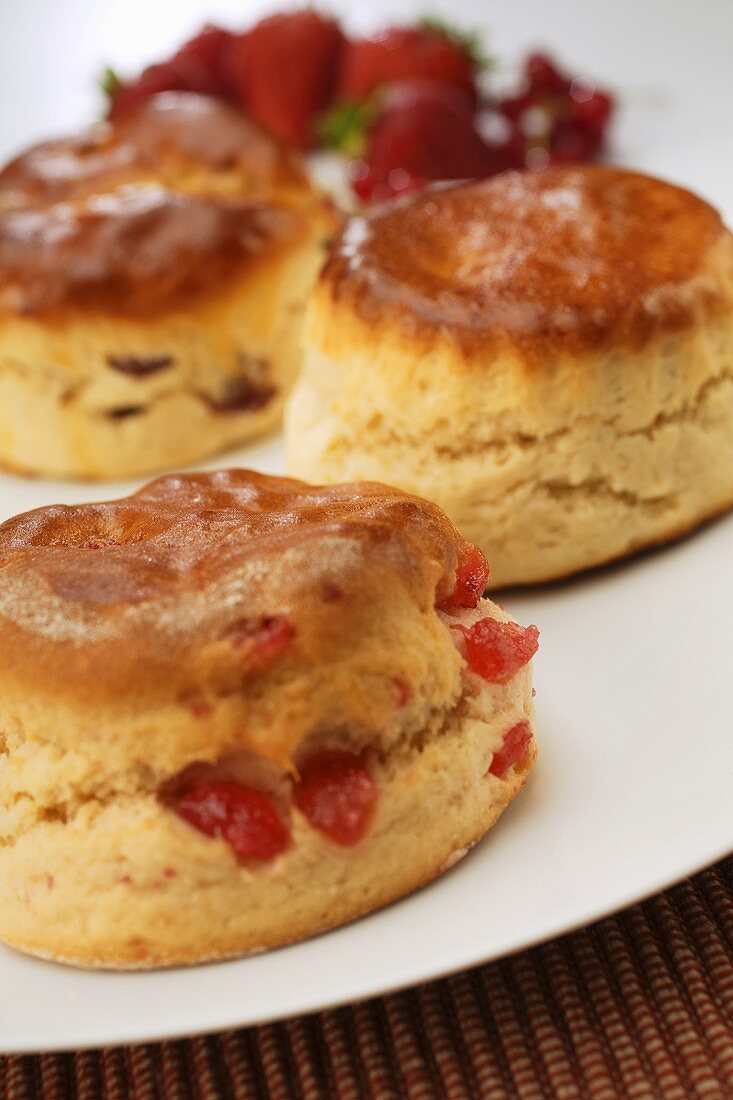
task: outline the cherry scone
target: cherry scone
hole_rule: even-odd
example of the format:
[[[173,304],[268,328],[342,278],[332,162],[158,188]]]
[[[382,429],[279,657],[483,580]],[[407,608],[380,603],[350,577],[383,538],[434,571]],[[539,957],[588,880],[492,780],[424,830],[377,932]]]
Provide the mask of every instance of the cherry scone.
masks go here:
[[[276,425],[300,362],[300,336],[305,302],[337,220],[330,204],[311,186],[298,156],[234,108],[198,95],[166,93],[149,100],[119,122],[96,127],[77,137],[44,143],[27,151],[0,171],[0,463],[20,472],[99,478],[133,476],[189,462],[241,442]]]
[[[535,757],[531,660],[538,645],[536,627],[523,628],[483,595],[488,575],[486,561],[435,505],[371,482],[322,488],[239,469],[161,478],[129,497],[109,503],[41,508],[5,522],[0,533],[0,938],[24,952],[89,967],[145,968],[238,956],[306,937],[366,913],[424,884],[456,862],[484,835],[522,786]]]

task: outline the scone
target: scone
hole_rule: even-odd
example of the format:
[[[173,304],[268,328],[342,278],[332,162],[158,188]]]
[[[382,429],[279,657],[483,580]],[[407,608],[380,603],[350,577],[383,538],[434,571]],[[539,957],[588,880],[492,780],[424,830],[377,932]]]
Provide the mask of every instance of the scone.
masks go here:
[[[490,556],[493,586],[551,580],[671,539],[729,508],[733,500],[733,243],[715,210],[685,190],[646,176],[610,167],[594,166],[508,174],[490,181],[433,191],[353,219],[344,230],[320,279],[307,328],[307,361],[285,417],[290,466],[298,475],[317,482],[365,478],[385,481],[438,502],[464,533]]]
[[[0,463],[20,472],[91,478],[131,476],[198,459],[243,441],[279,423],[285,396],[299,367],[303,307],[337,221],[328,203],[311,187],[296,156],[233,108],[200,96],[168,93],[147,101],[135,115],[115,125],[101,125],[76,138],[45,143],[26,152],[0,172]]]
[[[537,647],[537,628],[522,628],[482,595],[488,571],[483,557],[433,504],[373,483],[314,489],[298,481],[233,470],[160,478],[130,497],[107,504],[44,508],[7,521],[0,534],[0,939],[25,952],[90,967],[137,968],[227,958],[297,940],[366,913],[425,883],[457,861],[491,827],[522,785],[535,757],[530,661]]]

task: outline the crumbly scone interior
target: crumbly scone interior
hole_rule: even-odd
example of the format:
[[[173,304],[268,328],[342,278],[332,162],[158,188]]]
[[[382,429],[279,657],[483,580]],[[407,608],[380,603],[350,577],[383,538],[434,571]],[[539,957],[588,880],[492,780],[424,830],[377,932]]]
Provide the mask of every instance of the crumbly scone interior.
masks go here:
[[[63,750],[54,744],[51,730],[47,742],[28,741],[20,727],[0,732],[0,849],[14,847],[28,832],[40,833],[81,826],[88,828],[116,807],[149,804],[162,805],[161,794],[174,776],[145,762],[143,745],[140,760],[104,773],[100,771],[100,759],[72,749]],[[446,751],[452,738],[465,738],[465,723],[475,724],[486,772],[505,732],[514,724],[532,717],[529,666],[522,669],[506,684],[487,684],[461,661],[450,692],[441,707],[396,710],[394,723],[375,738],[373,732],[360,727],[329,729],[317,724],[303,742],[296,757],[295,767],[311,753],[329,748],[367,753],[381,789],[385,789],[419,758],[428,759],[433,751]],[[287,814],[293,817],[289,788],[294,775],[247,751],[205,764],[198,757],[190,759],[187,766],[205,765],[207,775],[255,785],[274,796]],[[483,600],[478,608],[454,613],[439,613],[447,628],[456,622],[467,626],[488,616],[507,622],[511,618],[488,600]]]
[[[215,300],[198,304],[191,314],[181,313],[147,321],[90,316],[63,327],[35,325],[24,319],[4,319],[0,357],[0,397],[6,413],[0,426],[0,454],[13,469],[33,470],[41,453],[49,472],[62,474],[74,469],[93,477],[152,470],[214,452],[272,428],[279,420],[285,398],[295,378],[300,356],[299,336],[304,302],[320,261],[322,231],[310,227],[301,247],[261,268],[257,275],[237,282]]]
[[[463,667],[452,699],[396,738],[389,749],[367,749],[367,758],[379,790],[377,809],[366,835],[354,848],[344,849],[319,834],[296,809],[289,808],[290,845],[274,861],[256,865],[238,860],[225,841],[204,836],[161,804],[159,778],[139,770],[124,781],[120,776],[94,795],[84,788],[84,765],[67,757],[51,761],[57,778],[69,765],[77,767],[76,787],[37,782],[23,759],[22,745],[15,742],[1,764],[3,799],[0,893],[3,897],[2,935],[13,945],[31,953],[80,965],[131,968],[198,962],[252,952],[318,932],[362,914],[424,884],[462,858],[496,820],[523,784],[535,758],[535,745],[500,778],[487,771],[508,727],[535,719],[529,665],[503,685],[488,684]],[[223,762],[223,774],[254,778],[280,798],[281,813],[288,814],[287,779],[250,760]],[[360,746],[364,737],[327,737],[328,745]],[[484,600],[478,613],[500,617],[502,613]],[[464,612],[446,621],[472,622],[476,612]],[[316,734],[307,751],[324,740]]]
[[[698,519],[729,507],[733,491],[728,473],[733,455],[733,319],[725,313],[692,330],[661,337],[636,353],[611,352],[590,357],[580,378],[569,361],[545,375],[516,367],[510,359],[496,361],[488,378],[476,377],[472,390],[449,360],[431,368],[443,377],[436,395],[418,375],[409,403],[399,399],[377,355],[371,359],[369,396],[354,397],[364,370],[356,356],[347,365],[311,347],[286,413],[288,465],[315,481],[368,477],[387,481],[437,502],[492,561],[492,585],[540,580],[617,557],[656,537],[681,533]]]

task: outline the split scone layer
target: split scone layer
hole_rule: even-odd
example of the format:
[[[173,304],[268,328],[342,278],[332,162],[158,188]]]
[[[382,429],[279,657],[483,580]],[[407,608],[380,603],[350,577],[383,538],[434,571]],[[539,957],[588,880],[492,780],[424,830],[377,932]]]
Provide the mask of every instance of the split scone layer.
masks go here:
[[[0,938],[25,952],[91,967],[148,967],[232,957],[297,940],[361,915],[425,883],[453,864],[487,831],[521,787],[535,756],[530,660],[537,646],[535,627],[523,629],[481,594],[487,572],[482,558],[435,506],[383,486],[366,484],[325,488],[234,470],[159,479],[133,496],[110,504],[44,508],[6,522],[0,532]]]
[[[435,190],[351,220],[334,248],[317,288],[309,319],[305,365],[285,416],[289,467],[313,482],[378,478],[434,500],[491,559],[493,586],[550,580],[679,536],[733,504],[733,239],[712,207],[688,192],[652,178],[615,168],[586,166],[501,176],[488,182]]]
[[[276,425],[298,368],[304,305],[336,223],[330,207],[309,183],[296,157],[238,111],[200,96],[166,93],[146,102],[137,114],[115,125],[101,125],[76,138],[48,142],[29,150],[0,172],[0,463],[21,472],[93,478],[127,477],[189,462],[239,443]]]

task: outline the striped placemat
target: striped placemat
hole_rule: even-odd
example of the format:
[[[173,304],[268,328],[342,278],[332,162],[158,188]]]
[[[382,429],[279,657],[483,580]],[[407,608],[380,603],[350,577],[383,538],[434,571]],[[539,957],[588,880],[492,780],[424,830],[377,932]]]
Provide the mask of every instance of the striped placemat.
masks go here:
[[[393,996],[317,1015],[254,1029],[151,1046],[0,1059],[0,1100],[58,1100],[72,1096],[85,1100],[246,1100],[386,1100],[405,1097],[414,1100],[480,1098],[638,1100],[733,1099],[733,862],[731,858],[659,896],[579,932],[502,961]]]

